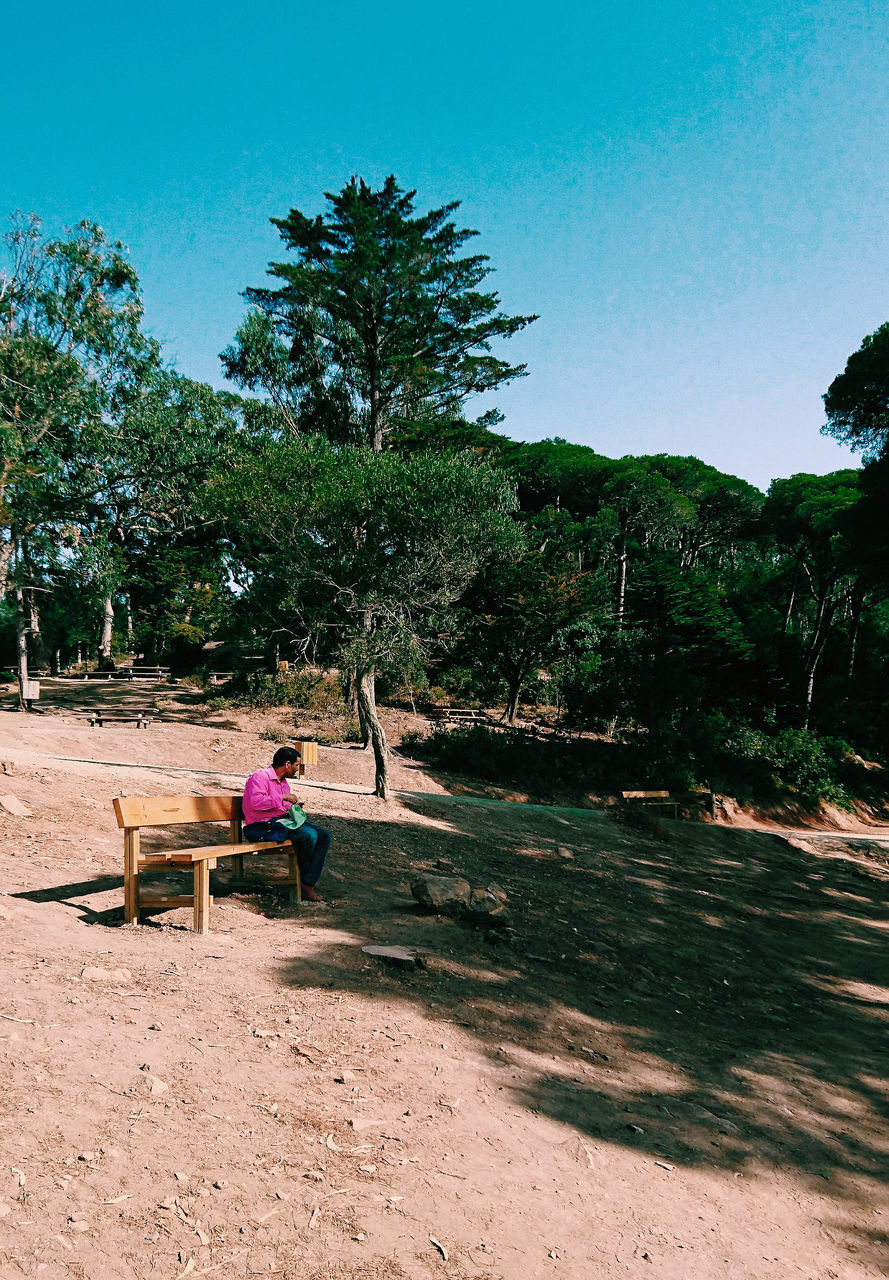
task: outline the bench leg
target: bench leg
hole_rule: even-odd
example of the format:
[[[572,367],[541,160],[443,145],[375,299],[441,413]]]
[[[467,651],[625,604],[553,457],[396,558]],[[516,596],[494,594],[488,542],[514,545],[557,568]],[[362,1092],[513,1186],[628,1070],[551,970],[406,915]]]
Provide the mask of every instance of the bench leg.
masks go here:
[[[201,860],[194,863],[194,932],[202,934],[209,933],[209,864],[207,860]]]
[[[292,849],[288,853],[289,871],[289,879],[296,882],[290,884],[288,894],[290,903],[300,904],[302,900],[301,893],[301,873],[296,852]]]
[[[126,924],[139,924],[139,829],[126,829],[124,835],[124,910]]]

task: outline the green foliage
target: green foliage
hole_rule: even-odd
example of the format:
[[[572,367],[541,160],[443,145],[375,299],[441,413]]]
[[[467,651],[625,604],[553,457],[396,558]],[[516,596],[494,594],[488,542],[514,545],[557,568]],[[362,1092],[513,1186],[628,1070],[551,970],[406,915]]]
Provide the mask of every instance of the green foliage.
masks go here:
[[[791,796],[807,804],[821,800],[843,806],[849,805],[849,797],[841,779],[843,765],[853,753],[848,744],[838,739],[822,738],[808,730],[787,728],[771,733],[744,724],[730,725],[716,720],[713,767],[722,774],[726,783],[735,793],[748,791],[750,795],[761,798]]]
[[[252,450],[211,481],[207,506],[223,523],[245,577],[251,577],[250,598],[262,609],[272,604],[294,634],[319,622],[338,639],[341,664],[396,675],[426,663],[430,649],[444,640],[454,624],[452,606],[484,563],[513,544],[516,535],[508,514],[514,498],[505,477],[470,457],[440,453],[380,454],[358,447],[335,448],[319,436]]]
[[[327,678],[317,671],[298,671],[274,673],[254,672],[236,674],[224,687],[228,705],[240,705],[262,710],[286,706],[319,715],[344,711],[342,695],[338,682]]]
[[[849,356],[844,372],[835,378],[824,397],[827,420],[823,432],[861,451],[866,460],[874,460],[889,450],[889,322],[864,338],[859,350]]]
[[[272,219],[291,257],[268,268],[281,287],[247,289],[246,296],[255,307],[222,357],[227,374],[244,387],[267,394],[283,430],[320,431],[338,442],[366,443],[379,451],[392,433],[410,436],[432,421],[448,429],[462,420],[461,406],[468,397],[491,391],[525,372],[522,365],[513,366],[490,353],[492,342],[515,334],[533,320],[533,316],[510,317],[500,312],[497,293],[480,291],[489,270],[485,254],[463,255],[463,247],[477,232],[457,228],[450,219],[459,202],[416,215],[413,196],[389,176],[378,191],[355,177],[337,194],[327,193],[328,211],[313,218],[293,208],[285,219]]]

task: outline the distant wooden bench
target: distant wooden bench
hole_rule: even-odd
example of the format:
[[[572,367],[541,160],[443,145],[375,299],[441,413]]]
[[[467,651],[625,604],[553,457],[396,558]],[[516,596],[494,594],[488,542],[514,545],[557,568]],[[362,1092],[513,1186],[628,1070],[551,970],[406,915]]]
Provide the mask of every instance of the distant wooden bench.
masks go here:
[[[150,726],[154,717],[143,711],[132,711],[117,709],[106,710],[99,708],[93,708],[86,713],[89,725],[93,727],[103,727],[108,723],[118,722],[122,723],[129,722],[135,723],[137,728],[146,728]]]
[[[210,671],[209,676],[209,683],[214,686],[227,682],[233,678],[233,672]]]
[[[486,718],[485,712],[477,709],[463,708],[434,708],[429,713],[429,718],[441,722],[470,723],[483,722]]]
[[[290,843],[243,841],[241,795],[215,795],[209,796],[137,797],[116,798],[113,803],[118,825],[124,832],[124,910],[127,923],[138,924],[140,909],[171,909],[183,906],[194,906],[194,932],[208,934],[211,899],[209,892],[209,873],[219,858],[233,857],[236,877],[243,878],[243,856],[266,852],[283,852],[288,854],[288,874],[286,879],[274,881],[275,886],[287,886],[291,902],[301,902],[300,876],[296,853]],[[142,827],[165,827],[194,823],[229,823],[229,841],[192,848],[176,848],[161,852],[141,853],[140,832]],[[193,868],[193,895],[162,895],[140,894],[140,871],[164,867]]]
[[[165,680],[169,678],[172,670],[168,667],[141,665],[134,664],[127,668],[120,669],[128,673],[127,678],[136,679]]]
[[[620,792],[625,808],[644,807],[659,807],[672,809],[674,819],[679,817],[680,808],[691,805],[705,806],[710,815],[714,816],[715,797],[713,792],[705,789],[698,789],[693,791],[675,792],[664,790],[633,790]]]

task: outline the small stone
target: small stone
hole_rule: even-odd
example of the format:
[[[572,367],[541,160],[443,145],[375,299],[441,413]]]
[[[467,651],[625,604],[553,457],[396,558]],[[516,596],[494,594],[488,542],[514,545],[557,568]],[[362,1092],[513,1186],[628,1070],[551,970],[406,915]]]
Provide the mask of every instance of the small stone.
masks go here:
[[[96,966],[86,966],[81,973],[81,979],[87,981],[98,981],[119,984],[126,984],[132,982],[132,975],[130,970],[124,968],[112,969],[106,969]]]
[[[342,1071],[334,1076],[334,1082],[344,1084],[353,1082],[357,1079],[355,1072],[347,1069]]]
[[[77,1159],[78,1161],[87,1162],[93,1161],[96,1157],[95,1152],[83,1152],[78,1154]]]
[[[162,1095],[168,1091],[169,1087],[163,1080],[149,1073],[145,1076],[148,1084],[149,1093],[154,1096],[158,1096]]]
[[[220,1190],[225,1188],[228,1185],[226,1180],[215,1180],[212,1185],[214,1189]]]
[[[393,946],[385,946],[369,945],[361,948],[363,952],[374,957],[397,967],[406,968],[424,967],[425,962],[414,948],[397,945]]]

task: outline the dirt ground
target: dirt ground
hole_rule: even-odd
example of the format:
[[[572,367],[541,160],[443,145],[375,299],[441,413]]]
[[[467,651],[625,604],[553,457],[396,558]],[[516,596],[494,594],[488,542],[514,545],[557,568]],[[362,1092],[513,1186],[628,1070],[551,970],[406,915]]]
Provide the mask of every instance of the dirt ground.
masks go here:
[[[91,688],[45,681],[43,717],[0,711],[0,922],[3,975],[0,1012],[0,1280],[279,1276],[291,1280],[582,1280],[620,1277],[842,1280],[889,1275],[889,1044],[889,847],[885,828],[855,840],[671,822],[647,837],[596,811],[510,804],[457,794],[454,784],[396,759],[396,797],[386,805],[371,797],[372,761],[357,748],[325,748],[301,791],[310,814],[334,832],[322,904],[291,907],[265,883],[250,892],[229,885],[224,862],[212,876],[211,934],[198,937],[184,908],[127,928],[122,921],[122,842],[110,804],[115,795],[234,793],[274,749],[246,715],[207,714],[163,688]],[[510,896],[510,932],[422,913],[408,887],[421,871],[464,874],[473,885],[500,884]],[[90,701],[163,706],[150,729],[119,723],[91,729],[78,709]],[[416,946],[427,967],[393,970],[361,951],[370,942]]]

